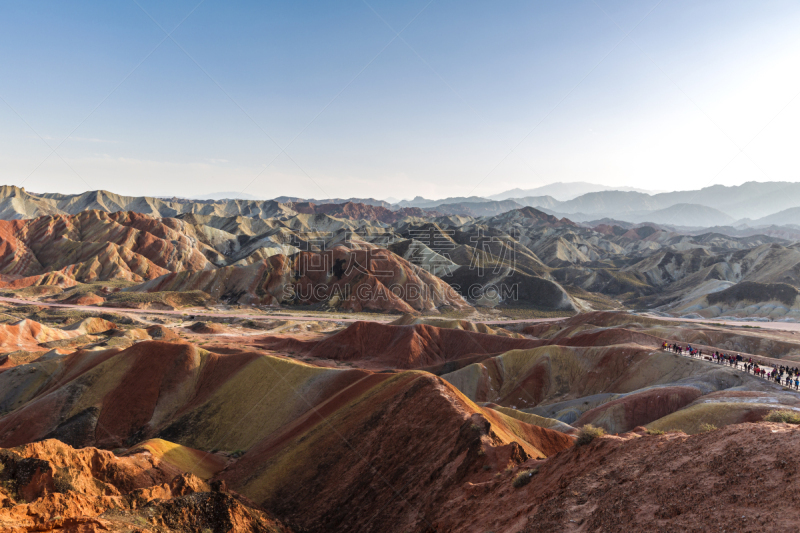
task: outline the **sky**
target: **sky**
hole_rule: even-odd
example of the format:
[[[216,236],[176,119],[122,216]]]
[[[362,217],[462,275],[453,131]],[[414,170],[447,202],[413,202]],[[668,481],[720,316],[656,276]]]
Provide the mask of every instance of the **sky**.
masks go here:
[[[22,186],[31,191],[73,193],[100,188],[127,195],[192,197],[227,190],[266,199],[283,195],[307,198],[488,196],[513,188],[529,189],[555,182],[581,181],[656,190],[682,190],[755,181],[800,181],[800,3],[796,1],[610,0],[476,2],[464,0],[294,2],[121,0],[116,2],[6,1],[0,3],[0,169],[1,183]]]

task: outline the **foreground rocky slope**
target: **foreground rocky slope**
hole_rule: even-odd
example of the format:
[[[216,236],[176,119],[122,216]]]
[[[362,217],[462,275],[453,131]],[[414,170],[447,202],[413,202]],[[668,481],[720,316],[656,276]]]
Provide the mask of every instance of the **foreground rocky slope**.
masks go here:
[[[729,367],[660,351],[661,342],[721,343],[752,348],[763,364],[789,361],[797,342],[789,332],[678,323],[623,313],[602,312],[516,328],[519,332],[457,320],[405,317],[392,324],[357,322],[348,326],[286,320],[195,323],[161,318],[161,326],[81,320],[60,327],[28,322],[25,332],[56,331],[46,336],[5,334],[6,350],[26,346],[29,358],[9,360],[0,370],[0,529],[53,531],[375,531],[422,531],[683,530],[718,526],[742,530],[790,530],[794,510],[778,518],[765,511],[758,495],[786,500],[796,488],[792,459],[797,453],[797,428],[760,421],[773,409],[800,411],[799,394]],[[575,438],[587,422],[616,433],[579,446]],[[96,332],[75,337],[61,333],[79,329]],[[51,342],[63,342],[60,352],[44,351]]]
[[[46,440],[10,449],[0,450],[0,530],[11,533],[34,531],[50,532],[63,531],[137,531],[141,532],[182,531],[241,531],[287,533],[291,531],[235,493],[230,493],[219,483],[208,483],[209,474],[204,479],[143,448],[121,457],[110,452],[92,448],[74,449],[56,440]],[[217,461],[215,472],[221,469],[225,462]]]
[[[418,530],[442,511],[440,505],[487,464],[496,469],[520,463],[530,457],[546,457],[570,446],[573,440],[565,434],[520,422],[489,409],[481,409],[437,378],[425,374],[407,373],[385,381],[350,404],[345,412],[329,414],[331,407],[323,406],[312,416],[300,419],[292,428],[253,448],[236,464],[220,474],[230,485],[277,512],[289,523],[311,531],[359,530],[363,531]],[[309,498],[317,503],[310,508],[305,502]]]
[[[761,423],[735,425],[693,436],[677,433],[649,436],[643,428],[618,436],[601,437],[584,446],[574,447],[544,461],[528,461],[498,479],[488,475],[480,482],[465,484],[460,495],[443,506],[444,512],[431,525],[442,530],[516,532],[591,531],[744,531],[794,531],[799,517],[796,507],[788,505],[786,511],[776,512],[772,503],[794,501],[799,482],[796,474],[799,430],[795,425]],[[514,487],[512,481],[520,472],[531,473],[529,483],[519,488]]]
[[[792,531],[799,517],[793,505],[776,514],[765,508],[763,501],[792,501],[797,489],[796,463],[798,428],[787,424],[763,423],[735,425],[693,436],[677,433],[649,436],[642,427],[617,437],[601,437],[584,446],[573,446],[547,459],[530,458],[487,446],[485,427],[458,433],[467,448],[464,464],[447,478],[448,488],[430,501],[430,486],[402,485],[384,502],[349,496],[346,505],[363,512],[305,516],[298,519],[313,531],[337,531],[344,527],[367,531],[390,530],[397,525],[413,530],[527,532],[633,530],[704,531],[710,528],[737,531]],[[205,480],[145,451],[134,450],[122,456],[91,448],[75,450],[53,439],[0,452],[2,487],[0,491],[0,526],[5,531],[226,531],[291,532],[289,528],[216,480]],[[314,499],[301,499],[304,510],[329,507],[330,493],[316,493]],[[296,500],[283,510],[291,515]],[[371,474],[357,471],[358,479]],[[367,511],[369,505],[376,505],[375,513]],[[393,492],[388,478],[386,493]],[[529,479],[524,485],[516,479]]]

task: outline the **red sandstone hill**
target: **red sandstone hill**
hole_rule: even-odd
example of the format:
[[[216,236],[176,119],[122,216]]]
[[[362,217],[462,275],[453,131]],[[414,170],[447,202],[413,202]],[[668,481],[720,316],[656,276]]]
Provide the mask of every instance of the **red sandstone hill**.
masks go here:
[[[417,524],[440,531],[516,533],[639,531],[688,532],[721,531],[761,532],[796,532],[800,513],[797,506],[778,503],[793,502],[800,487],[797,456],[800,452],[800,428],[788,424],[740,424],[691,436],[679,432],[649,436],[643,428],[622,435],[597,438],[588,445],[572,447],[545,460],[529,460],[502,473],[492,468],[459,484],[448,496],[424,506],[415,498],[404,505],[411,510],[415,503],[430,512]],[[514,478],[525,475],[530,481],[521,487],[514,487]],[[402,496],[417,493],[412,484]]]
[[[272,256],[255,246],[251,251],[253,255],[230,266],[219,268],[217,264],[226,262],[225,256],[209,244],[225,249],[237,241],[237,236],[205,226],[193,226],[180,219],[157,219],[130,212],[85,211],[77,215],[47,216],[28,220],[0,221],[0,287],[14,289],[43,285],[71,287],[78,283],[115,280],[145,283],[125,290],[129,292],[175,292],[204,291],[218,301],[249,304],[323,304],[341,310],[389,312],[430,312],[442,307],[464,309],[470,306],[446,282],[389,251],[364,242],[355,249],[338,246],[323,252],[297,252],[297,248],[288,245]],[[149,300],[125,295],[102,296],[83,294],[67,301],[74,303],[101,303],[138,306],[148,304]],[[357,204],[332,204],[338,209],[356,209]],[[277,246],[272,240],[266,247]]]
[[[1,286],[15,288],[43,284],[74,285],[75,281],[118,280],[140,281],[151,279],[176,270],[199,270],[208,266],[208,260],[187,236],[178,231],[179,220],[171,219],[157,220],[147,216],[130,212],[107,213],[99,211],[86,211],[76,215],[58,215],[25,220],[0,221],[0,273],[3,277]],[[62,278],[49,280],[42,279],[48,275]]]
[[[204,460],[196,451],[166,443],[171,449],[164,455],[156,456],[147,449],[140,449],[125,457],[117,457],[114,453],[93,448],[74,449],[56,440],[52,439],[0,451],[0,530],[9,533],[20,533],[29,531],[78,533],[100,531],[126,532],[195,531],[259,531],[277,533],[291,531],[265,513],[252,507],[247,500],[215,483],[215,491],[205,480],[184,468],[195,469],[199,474]],[[183,464],[171,462],[180,455],[196,459]],[[210,474],[222,468],[225,463],[215,456],[217,464]]]
[[[797,489],[794,462],[799,430],[778,424],[752,423],[777,406],[797,410],[797,395],[731,368],[663,352],[647,345],[655,332],[667,330],[660,322],[620,313],[598,313],[547,325],[537,340],[416,324],[407,326],[360,323],[311,343],[273,336],[261,339],[287,357],[240,349],[215,354],[175,338],[173,342],[142,341],[126,349],[97,349],[47,357],[0,373],[0,447],[26,446],[0,452],[0,530],[83,531],[101,530],[178,531],[226,530],[265,531],[283,526],[255,510],[251,501],[296,531],[451,531],[516,533],[523,531],[691,530],[694,525],[732,530],[743,515],[749,530],[792,530],[796,518],[791,510],[778,517],[764,512],[758,494],[772,501],[790,501]],[[674,432],[651,436],[642,429],[575,447],[564,420],[577,425],[589,422],[621,433],[645,422],[649,428],[701,433],[703,421],[727,428],[691,436]],[[423,371],[373,372],[348,365],[446,365],[474,356],[480,361],[438,377]],[[340,361],[342,366],[321,367],[308,363],[316,357]],[[233,492],[214,492],[208,486],[222,480]],[[295,348],[305,355],[302,362],[288,357]],[[516,475],[527,476],[528,485],[514,486]],[[82,448],[76,451],[55,442],[52,437]],[[86,446],[114,448],[118,456]],[[590,342],[624,343],[586,347]]]
[[[189,471],[193,463],[174,460],[182,455],[193,456],[197,451],[178,446],[173,457],[152,446],[135,447],[121,457],[92,447],[77,450],[52,439],[0,452],[0,530],[9,532],[162,531],[291,531],[225,485],[236,485],[278,511],[301,531],[463,531],[469,533],[534,533],[556,531],[795,531],[800,512],[790,504],[774,513],[763,502],[792,502],[800,486],[796,471],[800,428],[776,423],[739,424],[693,436],[678,432],[649,436],[643,427],[619,436],[602,436],[585,445],[562,448],[546,458],[531,456],[518,446],[504,444],[493,419],[474,414],[457,427],[440,416],[460,406],[428,396],[426,387],[420,385],[388,406],[387,412],[416,420],[421,407],[440,424],[390,425],[383,419],[349,421],[333,417],[328,432],[313,432],[293,444],[316,453],[306,454],[255,450],[219,472],[220,465],[206,471],[207,479]],[[407,449],[428,435],[432,436],[424,453],[409,454]]]
[[[144,439],[158,437],[196,448],[247,449],[274,438],[276,433],[305,417],[311,428],[319,423],[316,413],[345,413],[353,400],[382,388],[393,375],[359,370],[326,369],[252,352],[240,351],[225,355],[207,352],[182,342],[143,341],[123,350],[117,349],[82,351],[32,364],[22,365],[0,372],[0,412],[7,412],[0,420],[0,446],[15,446],[47,438],[56,438],[75,446],[125,447]],[[530,453],[548,453],[547,445],[523,436]],[[437,378],[430,385],[448,395],[454,391]],[[264,390],[274,391],[276,396],[264,404]],[[254,417],[251,424],[242,425],[244,413]],[[505,342],[519,340],[501,337]]]
[[[316,338],[301,340],[291,336],[269,336],[258,339],[253,343],[271,350],[295,353],[317,358],[357,363],[363,368],[429,369],[468,358],[473,362],[514,349],[528,349],[550,345],[585,347],[635,344],[641,346],[656,348],[661,346],[663,339],[647,334],[622,328],[600,329],[576,333],[571,329],[565,329],[563,334],[544,339],[506,337],[454,328],[442,328],[426,324],[396,325],[359,321],[350,325],[344,330],[329,336],[321,335]]]
[[[289,336],[267,337],[255,341],[259,345],[277,351],[291,351],[318,358],[354,362],[365,368],[387,368],[406,369],[431,367],[473,356],[489,357],[512,349],[524,349],[540,346],[543,342],[529,339],[506,337],[456,329],[441,328],[424,324],[406,325],[389,325],[373,322],[356,322],[345,329],[326,338],[311,340],[300,340]]]
[[[198,350],[195,346],[180,342],[144,341],[125,349],[82,351],[36,364],[13,367],[0,373],[0,411],[12,411],[0,418],[0,446],[15,446],[45,438],[56,438],[75,446],[99,445],[113,447],[122,447],[155,435],[159,429],[187,410],[191,410],[254,360],[258,355],[245,353],[232,356],[222,356]]]
[[[223,449],[231,456],[244,455],[218,476],[236,491],[272,511],[279,510],[289,525],[310,531],[348,530],[385,531],[400,523],[414,530],[438,507],[432,501],[448,497],[463,482],[483,473],[483,463],[499,470],[532,457],[545,458],[572,445],[573,437],[523,422],[475,404],[444,380],[423,372],[372,373],[361,370],[327,369],[254,353],[212,354],[186,344],[148,341],[125,350],[85,351],[35,365],[24,365],[0,374],[0,409],[12,411],[0,419],[0,445],[11,446],[54,436],[81,446],[96,444],[113,448],[128,447],[153,436],[200,450]],[[414,510],[390,504],[396,499],[395,483],[401,488],[414,484]],[[91,494],[82,500],[92,511],[83,508],[72,515],[97,516],[111,505]],[[181,501],[162,504],[184,509],[184,519],[206,514]],[[46,499],[38,504],[49,519],[64,509]],[[166,499],[175,496],[170,487],[147,492]],[[176,460],[188,452],[164,453],[164,460]],[[21,520],[27,511],[19,509],[9,520]],[[223,506],[223,515],[246,512]],[[148,513],[148,519],[164,516],[157,508]],[[14,507],[21,501],[17,495],[8,494]],[[25,500],[42,498],[45,493],[35,493]],[[127,510],[124,498],[116,507]],[[65,450],[63,461],[73,461]],[[408,453],[423,448],[427,453]]]
[[[48,342],[74,338],[84,335],[96,334],[116,328],[115,324],[97,317],[92,317],[64,328],[52,328],[32,320],[27,319],[14,323],[0,324],[0,354],[22,350],[33,352],[38,351],[44,352],[49,350],[39,345]]]
[[[254,447],[238,461],[219,475],[231,487],[277,513],[288,524],[299,530],[313,532],[338,531],[382,532],[387,531],[427,531],[445,511],[442,505],[462,493],[463,487],[534,457],[550,456],[572,445],[572,436],[522,423],[489,409],[478,408],[456,390],[436,377],[421,372],[405,372],[391,377],[350,401],[346,410],[335,413],[324,407],[307,419],[298,419],[297,424]]]
[[[342,310],[408,313],[423,311],[434,311],[441,307],[464,309],[471,307],[444,281],[385,249],[353,250],[340,245],[321,253],[301,252],[292,256],[274,255],[261,262],[242,267],[233,266],[220,269],[167,274],[130,290],[148,292],[200,290],[206,292],[216,299],[229,302],[275,305],[280,303],[317,304],[323,303]]]

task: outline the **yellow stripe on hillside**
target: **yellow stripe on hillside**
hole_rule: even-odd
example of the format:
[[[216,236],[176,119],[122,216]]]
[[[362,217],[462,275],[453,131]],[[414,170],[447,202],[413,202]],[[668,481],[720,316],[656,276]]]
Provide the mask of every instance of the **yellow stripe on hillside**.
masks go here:
[[[189,472],[203,479],[208,479],[225,467],[225,461],[221,457],[161,439],[152,439],[137,445],[134,451],[146,450],[160,460],[174,466],[183,472]]]

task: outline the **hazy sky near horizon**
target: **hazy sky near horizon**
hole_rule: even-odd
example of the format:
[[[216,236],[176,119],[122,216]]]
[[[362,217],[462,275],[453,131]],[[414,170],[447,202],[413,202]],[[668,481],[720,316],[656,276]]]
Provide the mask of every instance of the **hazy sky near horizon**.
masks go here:
[[[694,189],[716,184],[732,185],[750,181],[800,181],[800,3],[793,1],[530,1],[484,2],[441,0],[308,2],[132,1],[109,2],[9,1],[0,4],[0,170],[5,184],[22,185],[31,191],[72,193],[101,188],[128,195],[192,196],[221,191],[242,191],[265,199],[278,196],[403,198],[490,195],[515,187],[532,188],[556,181],[581,181],[662,190]]]

